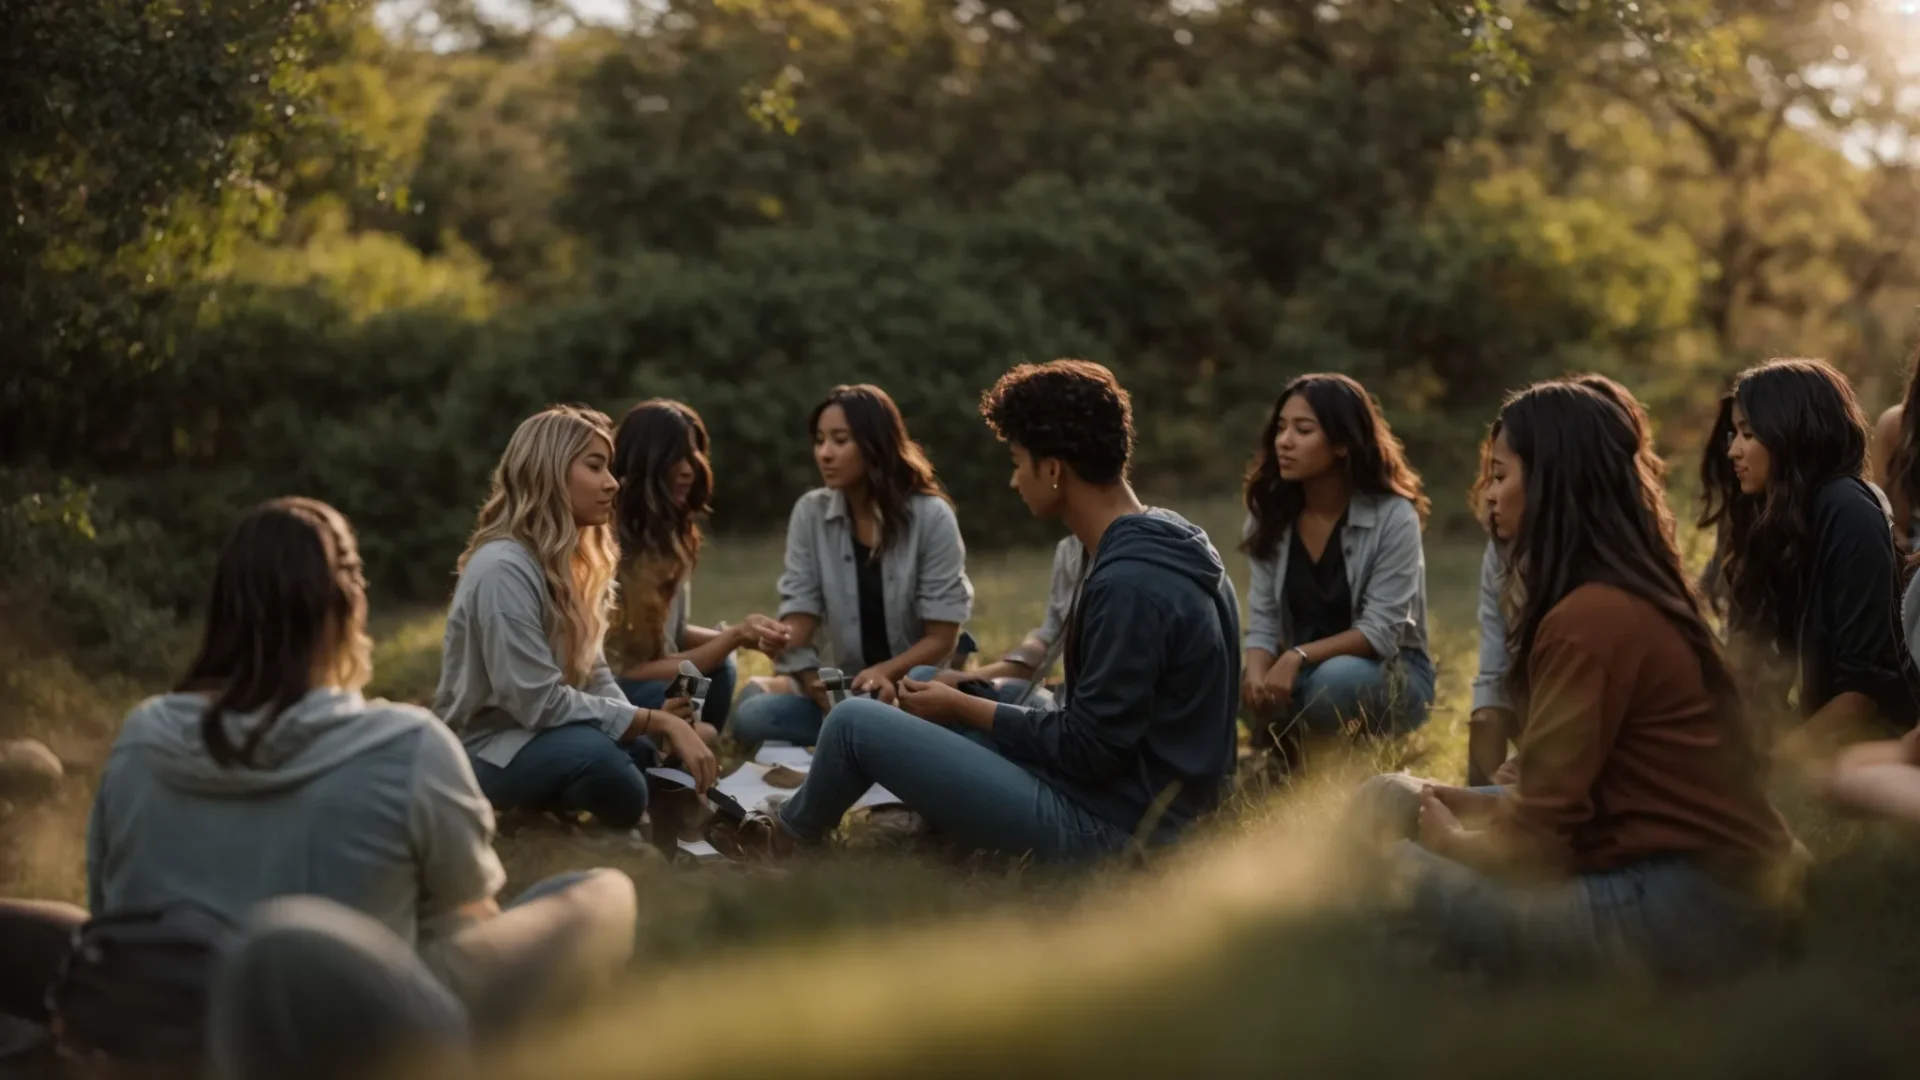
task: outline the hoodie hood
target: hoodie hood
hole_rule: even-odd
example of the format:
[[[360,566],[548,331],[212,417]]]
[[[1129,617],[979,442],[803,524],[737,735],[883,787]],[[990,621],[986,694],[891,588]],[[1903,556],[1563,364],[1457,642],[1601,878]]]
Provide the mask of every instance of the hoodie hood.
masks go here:
[[[1156,508],[1116,519],[1103,536],[1089,575],[1107,564],[1121,561],[1142,562],[1189,578],[1209,591],[1217,590],[1226,573],[1224,564],[1205,531],[1171,510]]]
[[[168,788],[203,795],[247,797],[296,788],[354,758],[418,730],[423,722],[437,722],[421,710],[380,701],[369,703],[359,693],[332,688],[315,688],[276,717],[255,751],[253,765],[221,766],[210,757],[201,734],[210,701],[202,694],[175,693],[148,699],[130,715],[113,752],[138,752],[141,765]],[[265,709],[251,713],[226,715],[224,721],[236,745],[263,720]]]

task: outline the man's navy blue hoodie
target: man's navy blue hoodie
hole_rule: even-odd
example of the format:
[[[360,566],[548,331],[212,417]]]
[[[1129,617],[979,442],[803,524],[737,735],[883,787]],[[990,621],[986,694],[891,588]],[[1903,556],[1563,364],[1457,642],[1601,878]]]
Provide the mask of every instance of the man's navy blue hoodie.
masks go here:
[[[1002,704],[996,711],[992,735],[1004,755],[1030,767],[1093,812],[1131,833],[1163,798],[1152,834],[1167,839],[1218,804],[1234,760],[1240,676],[1238,605],[1234,588],[1206,532],[1168,510],[1119,517],[1107,530],[1084,577],[1066,629],[1065,688],[1061,705],[1047,710]]]

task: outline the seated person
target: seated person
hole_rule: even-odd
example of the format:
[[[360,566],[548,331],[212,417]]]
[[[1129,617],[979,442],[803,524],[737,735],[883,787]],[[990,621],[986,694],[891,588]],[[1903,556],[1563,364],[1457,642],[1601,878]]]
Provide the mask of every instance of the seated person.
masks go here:
[[[1047,605],[1042,625],[1028,633],[1019,645],[995,663],[974,670],[943,670],[935,677],[946,685],[961,687],[977,680],[992,683],[997,699],[1016,705],[1051,704],[1053,695],[1043,687],[1064,647],[1063,631],[1071,611],[1085,563],[1085,550],[1079,539],[1071,535],[1063,538],[1055,548]]]
[[[1520,719],[1505,689],[1511,664],[1508,636],[1509,610],[1517,600],[1508,594],[1509,577],[1500,541],[1490,538],[1482,559],[1479,580],[1478,620],[1480,631],[1478,671],[1473,681],[1469,723],[1469,753],[1467,787],[1513,784],[1517,767],[1508,749],[1519,741]],[[1628,414],[1638,438],[1637,462],[1663,483],[1667,469],[1652,443],[1650,422],[1643,405],[1627,388],[1607,376],[1589,373],[1570,380],[1612,400]],[[1476,502],[1484,503],[1483,492],[1489,478],[1491,438],[1482,445],[1480,474],[1475,485]]]
[[[738,625],[709,628],[690,624],[691,583],[703,543],[700,521],[709,512],[713,483],[707,430],[697,412],[677,401],[649,400],[633,406],[615,434],[612,470],[620,485],[614,517],[620,546],[618,604],[610,619],[606,647],[621,690],[632,705],[661,710],[682,662],[690,662],[712,682],[694,729],[711,745],[728,720],[737,679],[736,649],[777,648],[787,642],[787,627],[761,614],[748,614]]]
[[[361,697],[372,668],[364,588],[355,536],[337,510],[309,499],[280,499],[250,512],[237,526],[216,567],[200,652],[176,691],[144,701],[130,713],[108,757],[92,810],[87,846],[88,897],[93,915],[126,915],[195,905],[248,930],[231,969],[215,981],[213,1051],[231,1076],[357,1076],[366,1054],[506,1023],[567,986],[592,988],[622,968],[633,946],[634,890],[626,875],[609,869],[548,879],[503,908],[496,896],[507,878],[491,845],[494,816],[453,733],[424,709]],[[31,913],[13,904],[0,909],[0,1001],[41,1001],[64,949],[14,949]],[[347,1021],[397,994],[417,1015],[385,1015],[374,1030]],[[326,943],[295,957],[266,943],[290,936]],[[69,931],[87,916],[73,908],[64,914]],[[38,926],[61,912],[43,907]]]
[[[733,736],[748,746],[771,740],[813,746],[830,703],[818,677],[823,657],[851,676],[852,689],[891,702],[902,677],[930,678],[954,656],[974,593],[965,571],[965,547],[953,508],[921,446],[913,440],[894,401],[877,385],[837,386],[809,417],[814,457],[824,485],[799,497],[789,518],[778,617],[789,633],[784,648],[776,644],[775,678],[752,680],[735,707]]]
[[[1553,381],[1510,399],[1493,430],[1491,475],[1484,492],[1493,533],[1514,552],[1521,584],[1510,691],[1525,706],[1516,785],[1499,796],[1384,776],[1364,787],[1359,818],[1405,836],[1409,818],[1381,811],[1382,802],[1417,803],[1417,839],[1399,839],[1390,850],[1412,926],[1448,964],[1500,974],[1624,968],[1675,980],[1725,975],[1766,965],[1779,955],[1796,895],[1794,841],[1764,793],[1765,758],[1744,714],[1739,691],[1680,563],[1663,491],[1652,471],[1635,460],[1637,439],[1624,409],[1586,386]]]
[[[1291,768],[1307,732],[1329,734],[1361,729],[1377,734],[1402,734],[1426,722],[1436,687],[1427,634],[1425,565],[1421,532],[1430,503],[1375,401],[1359,383],[1341,374],[1309,374],[1292,380],[1276,400],[1246,480],[1244,498],[1248,513],[1243,549],[1249,557],[1251,576],[1242,693],[1255,719],[1255,741],[1273,751],[1276,763]]]
[[[1064,631],[1065,685],[1058,708],[1026,708],[973,696],[939,682],[903,683],[899,707],[868,698],[846,700],[829,713],[805,784],[771,816],[751,815],[736,835],[743,851],[779,854],[799,843],[821,843],[870,784],[883,784],[943,835],[971,848],[1057,860],[1097,857],[1124,850],[1138,833],[1153,843],[1172,840],[1217,805],[1235,760],[1238,617],[1235,594],[1218,554],[1203,531],[1171,513],[1143,508],[1126,480],[1132,433],[1129,397],[1103,366],[1067,360],[1013,369],[984,397],[982,413],[1014,457],[1013,486],[1034,515],[1060,518],[1090,554],[1080,599]]]
[[[619,484],[611,469],[614,448],[609,418],[590,410],[561,405],[524,420],[508,442],[460,566],[449,610],[434,710],[462,739],[482,790],[496,809],[590,814],[604,825],[623,830],[635,827],[649,805],[645,774],[664,749],[705,790],[718,774],[713,751],[691,725],[691,701],[677,698],[658,709],[633,706],[619,687],[603,655],[609,608],[618,553],[610,523]]]

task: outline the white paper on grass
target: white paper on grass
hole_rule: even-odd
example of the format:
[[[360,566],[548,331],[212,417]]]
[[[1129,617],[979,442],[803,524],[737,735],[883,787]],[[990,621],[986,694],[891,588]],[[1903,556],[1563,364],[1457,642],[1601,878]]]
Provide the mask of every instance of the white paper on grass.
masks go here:
[[[805,747],[786,743],[771,742],[762,744],[753,761],[768,766],[785,766],[801,772],[807,772],[810,768],[813,758],[812,752]]]
[[[772,766],[755,761],[744,763],[732,774],[719,780],[715,787],[748,809],[769,812],[768,801],[771,797],[790,797],[794,789],[780,788],[766,782],[765,776]],[[853,805],[852,809],[899,804],[899,798],[878,785],[874,785]]]
[[[724,858],[724,854],[705,840],[692,841],[681,838],[678,842],[679,849],[701,860]]]

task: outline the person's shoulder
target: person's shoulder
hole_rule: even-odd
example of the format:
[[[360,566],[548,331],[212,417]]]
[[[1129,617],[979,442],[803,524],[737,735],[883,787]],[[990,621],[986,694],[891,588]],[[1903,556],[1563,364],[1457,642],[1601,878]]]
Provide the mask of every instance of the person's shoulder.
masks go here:
[[[1410,526],[1417,532],[1421,526],[1418,508],[1411,499],[1396,493],[1362,496],[1373,501],[1377,518],[1383,526]]]
[[[462,576],[477,578],[506,572],[515,572],[528,568],[538,571],[538,564],[531,551],[518,540],[508,537],[501,537],[485,542],[471,553],[462,572]]]
[[[1904,404],[1896,404],[1882,412],[1875,423],[1875,433],[1882,438],[1892,438],[1898,435],[1904,419]]]
[[[1811,503],[1811,515],[1816,525],[1825,526],[1875,528],[1890,527],[1890,510],[1884,495],[1877,486],[1857,477],[1843,476],[1827,480],[1816,491]]]
[[[1570,642],[1598,648],[1609,648],[1647,639],[1649,628],[1656,623],[1664,625],[1666,619],[1651,602],[1619,586],[1602,582],[1588,582],[1573,589],[1541,618],[1535,645],[1547,642]]]
[[[454,731],[434,713],[419,706],[382,699],[370,699],[365,702],[361,723],[371,728],[382,728],[390,737],[385,743],[400,752],[413,755],[416,769],[424,769],[438,773],[446,770],[455,758],[465,760],[465,750]]]

